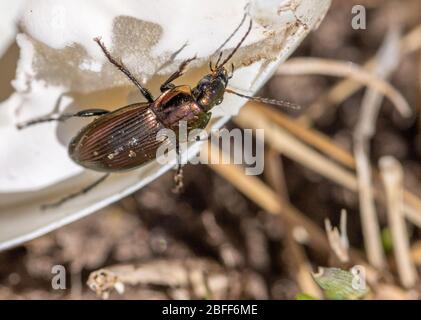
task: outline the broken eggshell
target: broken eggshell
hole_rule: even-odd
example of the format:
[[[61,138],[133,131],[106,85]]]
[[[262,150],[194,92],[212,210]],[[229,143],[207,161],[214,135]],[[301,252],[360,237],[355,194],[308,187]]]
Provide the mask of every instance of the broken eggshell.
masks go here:
[[[159,84],[175,70],[183,59],[197,56],[186,75],[177,82],[193,86],[208,71],[208,63],[215,51],[238,25],[242,18],[246,6],[254,22],[252,32],[233,59],[236,69],[229,86],[247,94],[254,94],[271,75],[278,65],[291,54],[308,32],[315,28],[324,16],[330,4],[330,0],[280,0],[232,1],[216,0],[204,3],[196,0],[167,1],[163,0],[128,0],[116,2],[109,0],[74,1],[56,0],[27,0],[22,11],[21,22],[23,32],[16,37],[20,53],[15,79],[12,83],[15,91],[8,99],[0,103],[0,145],[2,152],[0,163],[3,172],[0,178],[0,250],[14,246],[83,217],[132,193],[174,167],[176,160],[161,166],[155,161],[130,172],[112,175],[102,184],[88,193],[59,207],[41,211],[40,206],[79,190],[98,178],[101,174],[85,170],[71,161],[67,154],[67,144],[80,128],[89,121],[69,120],[64,123],[46,123],[18,131],[15,124],[50,113],[56,106],[64,113],[89,108],[106,108],[111,110],[142,99],[131,83],[107,61],[92,38],[100,36],[113,55],[119,58],[157,97]],[[209,130],[220,128],[246,101],[239,97],[226,94],[223,103],[214,109]],[[246,22],[224,48],[225,54],[237,44],[248,28]],[[201,143],[192,143],[183,157],[185,161],[200,150]]]

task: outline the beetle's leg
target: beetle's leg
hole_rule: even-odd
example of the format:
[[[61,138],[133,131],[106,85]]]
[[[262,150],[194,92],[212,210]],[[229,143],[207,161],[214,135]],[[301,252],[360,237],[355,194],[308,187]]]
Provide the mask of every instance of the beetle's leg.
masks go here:
[[[60,108],[63,97],[67,95],[66,93],[62,93],[58,98],[56,101],[54,108],[48,113],[41,117],[40,117],[33,119],[21,124],[17,124],[16,126],[18,129],[22,129],[32,124],[29,124],[35,121],[35,119],[48,118],[52,117],[60,113]]]
[[[175,193],[178,194],[182,191],[184,186],[183,179],[183,171],[181,163],[178,163],[177,166],[177,170],[174,176],[174,183],[175,185],[173,189],[171,190]]]
[[[174,87],[174,84],[172,84],[172,80],[173,81],[180,77],[184,74],[189,63],[196,59],[196,57],[194,57],[183,61],[180,65],[177,71],[172,74],[161,86],[160,88],[161,92],[163,92]]]
[[[94,38],[94,41],[96,41],[109,61],[111,63],[115,66],[131,80],[137,87],[141,93],[149,103],[153,103],[154,99],[152,95],[147,89],[143,87],[140,83],[131,73],[124,65],[121,61],[119,62],[114,58],[112,56],[109,52],[105,46],[101,41],[100,38]]]
[[[183,182],[183,173],[180,149],[179,143],[177,140],[176,145],[177,163],[177,167],[176,172],[174,176],[174,187],[172,190],[173,192],[177,194],[181,193],[182,190],[184,185]]]
[[[42,205],[41,208],[43,210],[60,206],[66,202],[81,195],[85,194],[90,191],[96,187],[106,179],[110,174],[106,174],[100,178],[81,190],[77,192],[64,197],[56,202]]]
[[[47,116],[30,120],[16,125],[19,130],[37,124],[46,122],[57,121],[63,122],[71,118],[80,117],[88,117],[101,116],[105,114],[109,113],[109,111],[104,109],[87,109],[74,113],[66,113],[58,114],[54,115],[54,112]]]

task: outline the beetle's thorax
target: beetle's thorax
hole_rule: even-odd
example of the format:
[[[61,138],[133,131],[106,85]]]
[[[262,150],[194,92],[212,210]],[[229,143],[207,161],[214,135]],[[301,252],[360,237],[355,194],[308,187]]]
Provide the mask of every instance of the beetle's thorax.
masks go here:
[[[208,121],[209,116],[197,103],[193,96],[189,86],[183,85],[185,86],[178,86],[165,92],[159,96],[151,107],[152,111],[154,112],[158,119],[164,126],[177,132],[179,126],[181,121],[186,121],[188,129],[200,128],[204,128]]]

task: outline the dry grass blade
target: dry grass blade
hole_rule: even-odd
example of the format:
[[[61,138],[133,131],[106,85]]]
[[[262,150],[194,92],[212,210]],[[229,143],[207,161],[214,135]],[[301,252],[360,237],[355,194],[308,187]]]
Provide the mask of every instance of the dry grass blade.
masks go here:
[[[285,175],[283,162],[278,152],[272,148],[269,147],[265,154],[265,167],[264,174],[265,178],[268,183],[277,193],[282,200],[282,202],[290,202],[290,198],[285,179]]]
[[[361,88],[362,84],[357,82],[352,79],[346,79],[341,81],[330,89],[327,93],[323,94],[318,100],[308,107],[306,111],[299,119],[300,123],[308,124],[322,116],[328,107],[335,106],[341,103]],[[401,55],[404,56],[413,53],[421,48],[421,25],[419,25],[406,34],[400,41],[400,47]],[[365,70],[370,71],[375,69],[378,63],[376,57],[372,58],[363,66]]]
[[[314,280],[312,276],[312,268],[307,258],[305,251],[299,243],[293,237],[290,231],[286,238],[285,244],[287,245],[290,259],[290,263],[293,264],[293,272],[298,285],[301,291],[317,299],[323,299],[323,294],[321,290],[317,285]]]
[[[408,117],[412,114],[412,110],[404,97],[391,85],[355,64],[348,62],[342,62],[328,59],[308,58],[294,58],[283,64],[278,69],[277,74],[286,75],[292,75],[315,74],[351,78],[375,90],[380,92],[390,99],[402,116]]]
[[[243,108],[239,115],[233,120],[244,128],[260,129],[264,129],[265,135],[265,139],[269,145],[280,153],[317,172],[321,175],[330,179],[350,190],[357,191],[357,182],[354,175],[337,164],[333,161],[327,158],[294,137],[285,130],[276,125],[268,118],[250,108]]]
[[[344,264],[349,262],[349,243],[347,235],[346,224],[347,215],[345,210],[341,210],[340,230],[336,227],[332,227],[331,223],[329,219],[325,219],[325,229],[328,237],[329,243],[333,251],[339,260]]]
[[[418,101],[420,101],[421,99],[421,51],[418,55],[418,93]],[[421,129],[421,104],[418,103],[418,127],[420,131]]]
[[[311,275],[313,270],[308,260],[306,253],[301,244],[297,242],[293,234],[295,229],[291,226],[288,230],[285,241],[286,250],[289,257],[288,262],[291,272],[296,280],[301,292],[308,294],[313,297],[319,299],[323,299],[323,294],[321,290],[317,285]],[[287,203],[290,204],[286,182],[282,163],[278,153],[270,147],[265,158],[265,177],[272,188],[276,191],[283,203]]]
[[[217,147],[209,144],[203,148],[200,154],[202,163],[208,163],[211,169],[227,180],[242,193],[258,205],[269,213],[281,216],[290,226],[302,227],[306,230],[310,238],[308,245],[327,257],[330,252],[330,247],[327,239],[323,231],[318,226],[292,205],[280,202],[279,196],[269,187],[258,178],[254,176],[249,176],[245,175],[243,166],[228,164],[216,164],[221,162],[214,158],[216,154],[219,158],[222,154]],[[362,259],[359,251],[350,249],[351,263],[364,265],[367,270],[367,280],[371,282],[376,282],[379,276],[377,271],[375,270]],[[355,186],[356,180],[354,176]]]
[[[229,181],[242,193],[269,213],[281,216],[292,225],[304,227],[307,231],[311,238],[310,245],[320,251],[324,251],[327,255],[329,251],[329,245],[325,236],[318,226],[308,219],[300,212],[292,206],[281,202],[279,196],[269,187],[259,179],[253,176],[246,176],[244,173],[244,168],[238,165],[224,164],[219,164],[215,159],[209,160],[209,157],[215,157],[215,155],[220,155],[220,151],[216,146],[210,145],[202,149],[201,155],[203,163],[209,163],[209,166],[217,173]]]
[[[317,131],[297,122],[262,104],[252,103],[248,103],[246,107],[241,110],[240,114],[246,110],[252,111],[249,116],[258,118],[263,116],[266,120],[264,129],[273,127],[276,124],[292,133],[310,145],[321,151],[331,158],[333,158],[338,161],[343,165],[350,169],[355,169],[355,161],[353,157],[348,151],[332,142],[328,137]],[[410,221],[421,228],[421,200],[415,195],[408,190],[404,190],[404,211]],[[344,186],[349,183],[348,179],[345,181],[337,179],[331,179],[340,185]],[[336,170],[342,170],[342,175],[348,175],[349,172],[338,166]],[[353,184],[358,185],[355,175],[352,174]],[[374,196],[379,197],[381,193],[376,192]],[[349,189],[356,192],[356,189]],[[266,134],[271,131],[265,131]]]
[[[386,263],[381,241],[380,233],[374,199],[374,190],[372,180],[372,172],[370,162],[370,141],[376,130],[377,119],[383,99],[382,95],[370,88],[364,96],[362,104],[359,118],[354,131],[354,153],[356,161],[357,177],[359,186],[358,190],[361,220],[367,254],[370,263],[378,268],[384,268]],[[373,72],[382,78],[387,78],[399,64],[400,57],[399,52],[399,32],[393,28],[388,34],[378,54],[378,66]]]
[[[159,259],[136,264],[123,264],[115,265],[92,272],[89,276],[87,283],[91,290],[95,291],[98,296],[107,299],[114,290],[121,294],[125,291],[126,286],[146,285],[161,286],[176,289],[185,289],[187,297],[204,299],[209,298],[221,299],[226,298],[233,281],[238,281],[235,271],[231,272],[227,271],[218,264],[210,260],[196,258],[183,260],[177,259]]]
[[[406,216],[407,219],[416,225],[420,227],[421,227],[421,215],[419,210],[417,210],[412,206],[407,203],[404,203],[404,212]],[[408,202],[405,196],[406,195],[409,193],[404,191],[404,198],[405,202]]]
[[[408,233],[406,229],[405,220],[403,212],[403,170],[400,164],[395,158],[388,156],[380,159],[379,164],[386,192],[389,225],[392,235],[394,246],[394,253],[400,279],[403,286],[407,288],[413,287],[418,277],[417,276],[416,270],[411,260]]]
[[[362,229],[364,236],[364,241],[367,252],[367,256],[371,264],[376,267],[382,269],[386,266],[385,258],[381,242],[380,232],[374,200],[374,189],[372,183],[372,172],[366,149],[368,148],[368,143],[363,137],[359,136],[354,138],[354,151],[357,164],[357,171],[358,191],[360,212]]]
[[[272,121],[303,141],[321,151],[333,159],[351,169],[355,169],[355,161],[352,155],[347,151],[333,143],[329,137],[318,131],[308,128],[276,110],[265,105],[252,102],[249,102],[246,107],[248,109],[252,109],[254,113],[263,115],[267,118],[272,119]]]

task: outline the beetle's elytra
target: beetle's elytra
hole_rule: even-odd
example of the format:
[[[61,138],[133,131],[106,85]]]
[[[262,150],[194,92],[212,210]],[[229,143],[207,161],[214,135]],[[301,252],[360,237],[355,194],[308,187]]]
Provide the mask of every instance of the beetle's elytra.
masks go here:
[[[164,143],[170,144],[168,140],[160,141],[156,139],[158,132],[162,129],[168,128],[177,132],[177,127],[180,120],[186,121],[188,128],[204,128],[211,116],[202,110],[195,101],[188,86],[179,86],[166,91],[153,103],[139,103],[127,106],[100,117],[84,128],[79,133],[71,142],[69,146],[69,155],[77,163],[89,169],[98,171],[111,172],[127,170],[138,167],[155,158],[157,148]],[[168,144],[168,149],[172,148]]]
[[[77,163],[85,168],[108,173],[100,179],[79,192],[72,194],[49,206],[57,206],[66,201],[90,190],[104,180],[111,173],[134,169],[154,159],[158,148],[164,144],[170,144],[169,140],[157,140],[157,134],[162,129],[169,129],[177,133],[180,121],[187,123],[187,130],[204,129],[211,118],[211,109],[222,102],[226,92],[253,100],[295,108],[290,103],[243,95],[227,88],[229,80],[232,76],[228,72],[225,66],[241,46],[252,29],[252,22],[251,18],[247,31],[238,44],[221,63],[222,55],[221,49],[245,21],[246,13],[239,26],[217,51],[221,52],[214,68],[210,62],[210,73],[204,76],[193,89],[187,85],[175,86],[172,82],[183,75],[187,66],[194,58],[185,60],[179,67],[161,86],[161,95],[155,99],[147,89],[143,87],[124,65],[113,57],[99,38],[94,39],[98,44],[109,61],[128,77],[148,102],[137,103],[123,107],[111,112],[101,109],[95,109],[83,110],[73,114],[63,114],[33,120],[17,127],[22,128],[38,123],[50,121],[63,121],[75,117],[97,117],[93,121],[82,129],[72,140],[69,146],[69,156]],[[179,158],[175,177],[176,189],[180,190],[182,186],[182,170]],[[168,149],[175,147],[179,156],[178,140],[175,146],[168,145]],[[231,64],[233,73],[235,67]]]

